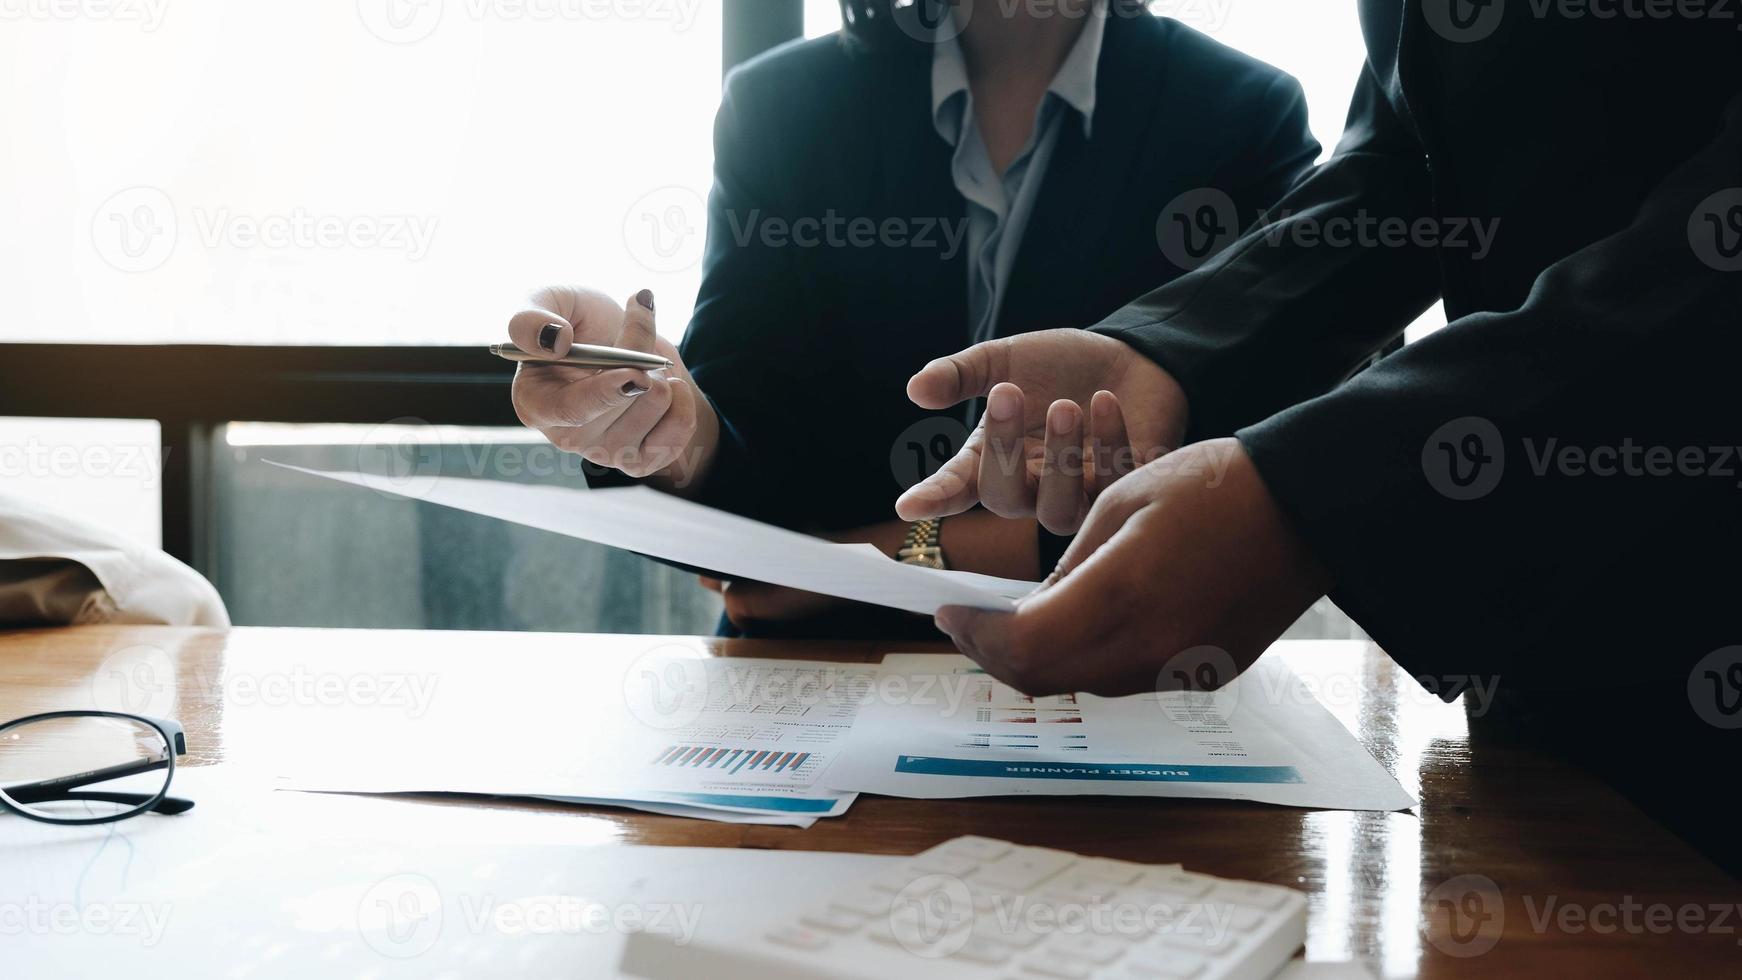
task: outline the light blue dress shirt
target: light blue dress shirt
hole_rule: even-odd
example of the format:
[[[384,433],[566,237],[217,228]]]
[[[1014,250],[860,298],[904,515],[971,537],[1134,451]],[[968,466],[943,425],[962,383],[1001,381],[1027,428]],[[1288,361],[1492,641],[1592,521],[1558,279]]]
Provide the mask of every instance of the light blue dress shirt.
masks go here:
[[[1083,15],[1088,17],[1081,34],[1039,103],[1031,139],[1001,176],[995,171],[977,124],[964,55],[956,39],[935,45],[932,73],[933,114],[936,131],[953,148],[952,175],[955,186],[967,201],[968,233],[968,305],[973,343],[992,339],[1016,257],[1057,144],[1061,127],[1073,113],[1080,119],[1085,139],[1091,135],[1099,62],[1106,27],[1106,5],[1097,2]]]

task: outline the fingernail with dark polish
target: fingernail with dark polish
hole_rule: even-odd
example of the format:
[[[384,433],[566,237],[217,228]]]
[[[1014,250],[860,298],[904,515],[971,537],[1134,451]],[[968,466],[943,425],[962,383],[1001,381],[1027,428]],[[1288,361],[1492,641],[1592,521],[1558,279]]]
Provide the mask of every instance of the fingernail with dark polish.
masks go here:
[[[653,293],[648,289],[643,289],[636,295],[636,301],[650,312],[655,311],[655,303]]]
[[[646,393],[650,389],[635,382],[631,381],[626,383],[622,386],[621,390],[624,395],[632,398]]]
[[[553,351],[561,330],[560,325],[552,323],[544,326],[539,334],[538,343],[544,349]]]

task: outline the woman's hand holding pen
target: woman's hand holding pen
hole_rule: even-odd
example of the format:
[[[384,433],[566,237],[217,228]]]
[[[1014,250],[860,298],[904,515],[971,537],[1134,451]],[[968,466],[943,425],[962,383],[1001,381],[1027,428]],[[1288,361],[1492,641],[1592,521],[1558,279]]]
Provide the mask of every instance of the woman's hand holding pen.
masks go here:
[[[701,395],[674,346],[656,333],[653,295],[645,289],[622,307],[603,293],[570,287],[552,287],[534,293],[529,308],[511,317],[509,339],[524,352],[555,359],[565,356],[573,343],[594,344],[656,353],[672,361],[672,369],[652,372],[627,368],[600,370],[555,364],[522,363],[513,383],[513,402],[522,423],[541,432],[555,446],[636,478],[651,478],[677,494],[699,484],[717,445],[718,421],[707,399]]]

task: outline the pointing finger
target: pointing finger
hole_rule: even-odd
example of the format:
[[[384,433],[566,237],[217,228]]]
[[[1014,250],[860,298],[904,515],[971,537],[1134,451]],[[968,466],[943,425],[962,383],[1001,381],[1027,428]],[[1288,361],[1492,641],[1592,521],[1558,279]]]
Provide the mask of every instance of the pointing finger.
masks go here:
[[[982,423],[986,433],[985,450],[979,462],[979,492],[981,500],[987,509],[1000,516],[1018,518],[1032,516],[1035,501],[1026,459],[1025,400],[1023,390],[1014,384],[1000,383],[989,394]]]
[[[1056,534],[1074,533],[1080,523],[1085,509],[1083,468],[1083,412],[1074,401],[1058,400],[1048,408],[1043,464],[1034,513],[1043,527]]]
[[[1130,445],[1125,426],[1122,408],[1117,397],[1111,392],[1102,390],[1093,395],[1090,410],[1090,447],[1092,466],[1086,485],[1088,496],[1091,502],[1116,481],[1131,472],[1136,466],[1135,454]]]
[[[895,509],[901,519],[911,521],[957,514],[970,509],[978,500],[978,477],[985,438],[984,424],[973,431],[964,447],[934,474],[904,492],[896,502]]]

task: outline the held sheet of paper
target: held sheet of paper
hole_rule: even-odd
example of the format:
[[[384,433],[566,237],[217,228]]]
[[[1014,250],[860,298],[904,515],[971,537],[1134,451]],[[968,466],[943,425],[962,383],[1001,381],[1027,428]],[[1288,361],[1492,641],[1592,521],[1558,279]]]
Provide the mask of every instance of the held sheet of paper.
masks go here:
[[[283,468],[549,531],[737,577],[930,615],[945,604],[1009,610],[1037,584],[901,564],[867,545],[841,544],[769,525],[643,487],[628,487],[593,490],[430,475],[401,479],[375,474],[319,471],[275,463]]]
[[[1415,800],[1316,699],[1280,659],[1264,657],[1233,683],[1215,692],[1167,692],[1112,699],[1083,694],[1027,698],[958,655],[892,654],[884,659],[854,726],[847,751],[826,776],[830,786],[914,799],[1009,795],[1128,795],[1233,799],[1326,809],[1397,810],[1414,806]]]

